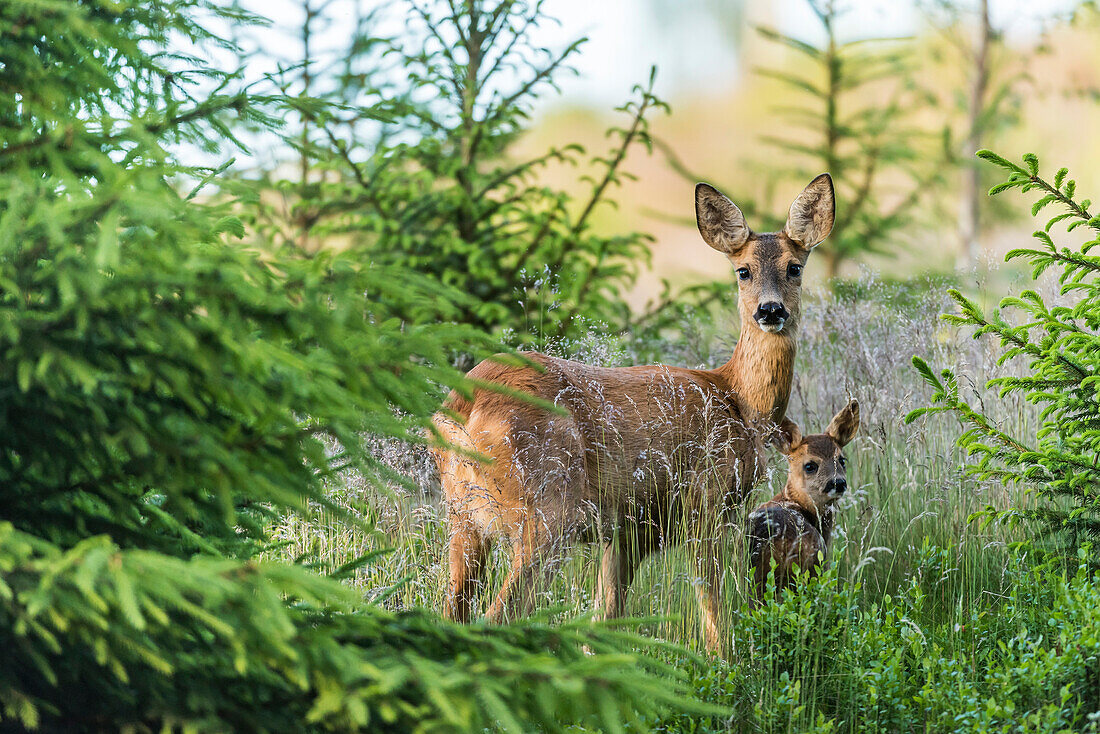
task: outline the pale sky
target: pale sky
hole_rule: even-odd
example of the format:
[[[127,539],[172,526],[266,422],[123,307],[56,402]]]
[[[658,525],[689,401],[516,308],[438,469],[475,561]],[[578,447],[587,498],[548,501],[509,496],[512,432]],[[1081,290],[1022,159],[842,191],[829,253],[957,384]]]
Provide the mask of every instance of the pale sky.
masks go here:
[[[647,78],[650,65],[658,65],[658,94],[668,100],[712,84],[732,84],[740,72],[730,29],[719,25],[707,8],[726,0],[548,0],[544,6],[548,14],[561,22],[560,26],[548,24],[538,31],[537,42],[558,48],[581,36],[589,36],[589,42],[574,60],[579,76],[562,75],[557,79],[564,92],[563,98],[549,97],[547,104],[563,103],[610,107],[627,98],[632,85]],[[924,19],[913,0],[837,0],[850,11],[843,16],[839,31],[844,38],[909,35],[919,31]],[[745,0],[747,24],[763,23],[805,40],[820,41],[821,31],[804,0]],[[1074,0],[990,0],[994,26],[1005,29],[1010,37],[1022,38],[1036,33],[1043,17],[1065,12],[1076,4]],[[354,23],[356,0],[333,0],[328,12],[336,21],[320,33],[319,45],[339,47]],[[302,0],[247,0],[244,4],[272,19],[278,27],[293,28],[302,22]],[[286,51],[288,58],[300,58],[300,44],[294,36],[273,30],[264,33],[264,45]],[[399,33],[404,17],[391,15],[389,31]],[[375,7],[380,0],[360,0],[365,7]],[[399,8],[401,3],[391,0],[387,8]],[[917,0],[927,6],[935,0]]]

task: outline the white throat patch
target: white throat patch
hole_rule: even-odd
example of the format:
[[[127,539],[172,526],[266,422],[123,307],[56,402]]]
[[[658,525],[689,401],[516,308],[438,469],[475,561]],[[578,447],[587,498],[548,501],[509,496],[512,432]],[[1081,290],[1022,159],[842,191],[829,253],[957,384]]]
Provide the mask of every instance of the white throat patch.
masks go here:
[[[780,320],[779,323],[773,324],[764,324],[757,321],[756,322],[759,328],[766,333],[777,333],[781,332],[785,324],[785,320]]]

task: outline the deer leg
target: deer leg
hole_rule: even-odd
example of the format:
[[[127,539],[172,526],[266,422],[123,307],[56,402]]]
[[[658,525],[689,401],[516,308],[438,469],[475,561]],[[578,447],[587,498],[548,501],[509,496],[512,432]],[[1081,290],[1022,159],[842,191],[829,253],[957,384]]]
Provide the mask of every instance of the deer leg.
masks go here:
[[[500,623],[516,619],[529,611],[533,605],[536,573],[540,565],[546,563],[552,554],[554,545],[548,538],[542,537],[525,529],[520,540],[514,546],[514,553],[512,565],[500,591],[488,610],[486,616],[491,623]]]
[[[461,622],[469,622],[471,615],[471,609],[476,597],[476,588],[480,578],[486,550],[486,545],[478,529],[469,517],[460,513],[452,513],[451,518],[452,533],[449,544],[449,580],[443,613],[445,618]]]
[[[721,554],[724,536],[723,521],[724,516],[722,498],[718,493],[700,492],[690,506],[689,515],[691,522],[688,533],[688,540],[694,547],[696,577],[695,588],[700,607],[702,628],[706,648],[715,655],[724,656],[726,644],[725,635],[727,631],[722,607],[724,575]]]
[[[625,606],[626,596],[639,564],[652,549],[652,539],[648,533],[622,533],[616,538],[604,544],[599,573],[597,579],[597,599],[600,607],[596,615],[596,619],[614,619],[623,615]]]
[[[597,579],[597,597],[600,607],[596,615],[596,619],[609,619],[621,616],[625,600],[625,595],[633,576],[635,568],[634,560],[628,551],[620,547],[618,540],[613,540],[604,544],[599,573]]]
[[[698,540],[696,560],[698,578],[695,584],[696,592],[700,607],[703,634],[706,648],[716,655],[723,656],[725,652],[725,644],[724,635],[726,627],[722,611],[723,585],[723,576],[719,563],[720,539],[715,537]]]

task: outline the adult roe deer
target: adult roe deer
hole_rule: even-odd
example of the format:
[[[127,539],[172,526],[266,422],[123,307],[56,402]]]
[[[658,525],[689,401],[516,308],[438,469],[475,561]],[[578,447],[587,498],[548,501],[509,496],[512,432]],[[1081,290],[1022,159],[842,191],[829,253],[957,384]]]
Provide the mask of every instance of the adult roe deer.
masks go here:
[[[598,584],[602,616],[619,616],[627,589],[642,558],[659,547],[686,541],[695,545],[697,587],[707,648],[720,650],[721,573],[718,552],[728,511],[740,504],[759,477],[763,465],[765,433],[784,417],[790,392],[800,308],[801,275],[811,249],[824,240],[834,224],[834,196],[831,176],[821,173],[794,199],[783,231],[765,234],[752,233],[738,207],[708,183],[695,186],[697,225],[705,243],[728,256],[737,274],[741,335],[728,363],[711,371],[660,365],[604,368],[530,352],[524,355],[534,366],[516,366],[486,359],[467,373],[472,380],[501,384],[505,392],[477,389],[471,399],[453,391],[433,420],[443,437],[462,452],[434,449],[451,526],[446,615],[467,621],[490,539],[504,535],[514,550],[512,566],[487,615],[492,622],[514,617],[528,608],[536,571],[583,531],[594,532],[604,545]],[[507,390],[525,392],[564,408],[564,416],[507,394]]]

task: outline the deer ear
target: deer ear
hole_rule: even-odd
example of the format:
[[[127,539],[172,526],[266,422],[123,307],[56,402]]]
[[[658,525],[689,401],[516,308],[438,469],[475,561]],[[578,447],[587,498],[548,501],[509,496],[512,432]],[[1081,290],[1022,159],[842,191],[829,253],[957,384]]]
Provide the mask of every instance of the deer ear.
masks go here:
[[[745,221],[743,214],[735,204],[716,189],[705,183],[697,183],[695,191],[695,201],[698,228],[705,242],[713,248],[727,255],[734,255],[745,245],[752,233]]]
[[[848,444],[854,437],[858,431],[860,424],[859,403],[853,398],[831,421],[825,433],[833,438],[841,446]]]
[[[788,455],[794,451],[802,441],[802,437],[800,429],[794,422],[787,418],[784,418],[777,427],[771,437],[772,442],[782,454]]]
[[[788,237],[806,249],[810,249],[821,243],[831,233],[835,216],[835,201],[833,183],[829,173],[823,173],[815,178],[796,198],[790,208],[784,231]]]

